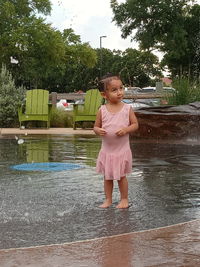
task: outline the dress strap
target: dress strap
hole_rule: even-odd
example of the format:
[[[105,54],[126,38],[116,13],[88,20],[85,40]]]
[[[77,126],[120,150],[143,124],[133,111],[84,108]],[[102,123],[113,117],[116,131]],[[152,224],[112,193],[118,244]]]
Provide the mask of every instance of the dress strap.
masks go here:
[[[102,106],[101,104],[100,110],[101,112],[105,112],[106,108],[105,109],[105,104],[103,104]]]
[[[105,108],[105,104],[101,105],[101,107],[99,109],[101,113],[101,117],[105,116],[106,109]]]
[[[131,108],[132,108],[131,105],[125,103],[125,107],[124,110],[129,113]]]

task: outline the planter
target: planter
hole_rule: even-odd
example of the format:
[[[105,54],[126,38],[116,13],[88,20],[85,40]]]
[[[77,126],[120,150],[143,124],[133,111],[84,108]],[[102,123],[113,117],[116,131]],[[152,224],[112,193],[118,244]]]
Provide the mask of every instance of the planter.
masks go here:
[[[135,111],[139,124],[139,130],[132,135],[136,137],[149,138],[176,138],[191,137],[195,137],[200,135],[200,102],[195,102],[187,105],[173,106],[166,106],[152,107],[142,108]]]

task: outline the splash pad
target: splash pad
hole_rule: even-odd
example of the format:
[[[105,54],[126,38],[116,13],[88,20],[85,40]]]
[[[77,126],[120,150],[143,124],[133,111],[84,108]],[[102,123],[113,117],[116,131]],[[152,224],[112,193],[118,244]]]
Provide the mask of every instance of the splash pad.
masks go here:
[[[78,164],[68,163],[50,162],[46,162],[44,163],[27,163],[16,165],[11,166],[11,169],[22,171],[44,171],[49,172],[53,171],[55,172],[68,170],[72,170],[84,168],[84,167]]]
[[[0,139],[0,163],[1,167],[0,200],[1,205],[0,214],[0,226],[2,230],[0,234],[0,249],[54,244],[58,244],[114,235],[166,226],[199,218],[199,184],[200,168],[199,170],[200,154],[199,143],[191,140],[182,142],[178,140],[146,140],[139,139],[131,141],[131,147],[134,153],[133,172],[129,177],[129,192],[130,208],[122,212],[115,208],[119,199],[119,192],[116,182],[113,191],[113,204],[109,209],[103,210],[98,207],[104,201],[103,182],[103,177],[95,172],[95,164],[101,141],[95,136],[53,136],[53,138],[42,136],[36,138],[30,135],[20,147],[14,139]],[[48,163],[71,163],[85,167],[67,171],[19,171],[11,169],[10,166],[15,166],[26,162],[31,165],[42,158]]]

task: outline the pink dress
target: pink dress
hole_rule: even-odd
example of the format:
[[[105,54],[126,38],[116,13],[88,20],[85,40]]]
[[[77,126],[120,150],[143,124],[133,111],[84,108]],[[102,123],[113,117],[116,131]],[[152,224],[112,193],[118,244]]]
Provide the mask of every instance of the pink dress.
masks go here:
[[[101,110],[102,124],[102,128],[106,130],[107,134],[102,137],[102,145],[97,159],[96,170],[99,173],[103,174],[106,180],[121,180],[119,179],[132,171],[132,153],[130,147],[129,138],[129,134],[124,135],[119,137],[115,133],[120,129],[126,127],[130,125],[129,116],[130,108],[131,108],[128,104],[124,104],[121,110],[116,113],[112,113],[107,110],[106,105],[102,105],[100,109]]]

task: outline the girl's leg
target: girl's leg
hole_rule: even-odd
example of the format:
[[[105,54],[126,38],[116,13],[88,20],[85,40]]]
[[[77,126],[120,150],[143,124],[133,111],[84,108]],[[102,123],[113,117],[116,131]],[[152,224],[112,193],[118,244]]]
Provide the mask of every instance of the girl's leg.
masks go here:
[[[116,207],[117,208],[127,208],[129,207],[128,198],[128,182],[126,177],[124,176],[125,177],[121,177],[121,178],[118,182],[119,189],[120,191],[121,199],[119,203]]]
[[[104,178],[104,190],[106,199],[102,205],[99,206],[102,208],[107,208],[112,204],[112,200],[113,184],[113,180],[105,180]]]

